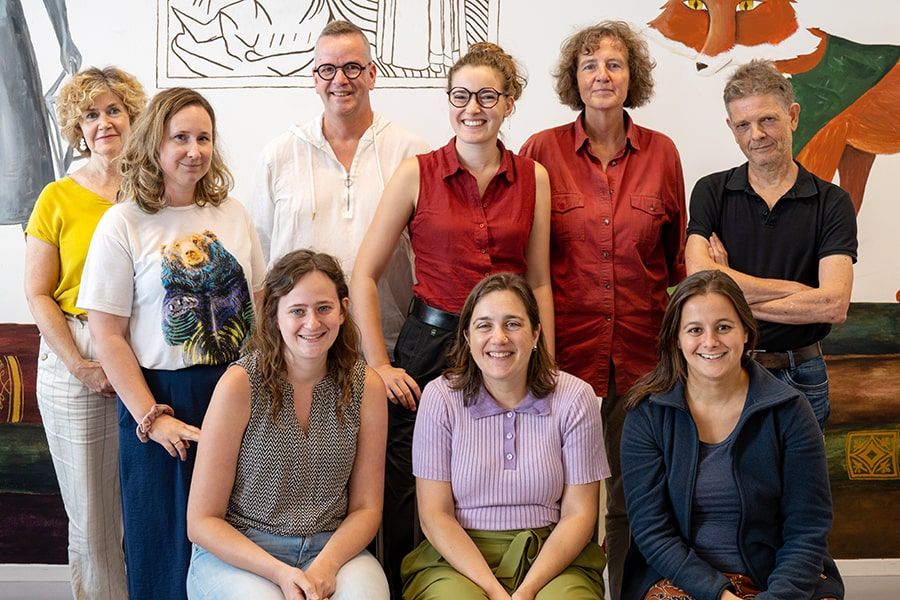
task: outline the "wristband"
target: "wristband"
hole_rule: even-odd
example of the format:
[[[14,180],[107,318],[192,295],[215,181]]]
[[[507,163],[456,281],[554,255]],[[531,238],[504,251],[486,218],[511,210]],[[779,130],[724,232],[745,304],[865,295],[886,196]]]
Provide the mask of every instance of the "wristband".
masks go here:
[[[140,421],[137,425],[136,434],[139,439],[142,443],[146,443],[150,440],[149,433],[150,429],[154,421],[160,416],[164,414],[174,416],[174,411],[171,406],[163,404],[154,404],[144,417]]]

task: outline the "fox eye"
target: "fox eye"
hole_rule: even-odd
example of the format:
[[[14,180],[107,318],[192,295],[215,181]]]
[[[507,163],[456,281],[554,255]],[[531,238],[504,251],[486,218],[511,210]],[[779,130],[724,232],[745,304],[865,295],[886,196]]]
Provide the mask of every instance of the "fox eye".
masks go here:
[[[736,12],[740,12],[751,11],[759,7],[764,2],[761,0],[740,0],[736,6]]]
[[[698,11],[703,10],[707,10],[706,4],[701,0],[683,0],[683,4],[692,10]]]

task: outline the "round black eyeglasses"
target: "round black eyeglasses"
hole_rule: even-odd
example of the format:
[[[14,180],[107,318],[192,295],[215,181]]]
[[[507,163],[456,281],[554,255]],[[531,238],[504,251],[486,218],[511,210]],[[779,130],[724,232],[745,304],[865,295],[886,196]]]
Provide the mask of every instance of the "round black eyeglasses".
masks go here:
[[[342,65],[336,65],[328,63],[320,65],[313,70],[318,76],[327,81],[333,80],[339,70],[343,71],[344,76],[349,80],[353,80],[358,78],[368,66],[372,64],[371,61],[364,65],[354,62],[349,62]]]
[[[463,87],[454,87],[447,92],[449,103],[455,107],[460,108],[465,108],[469,103],[470,99],[474,96],[478,104],[483,108],[489,109],[497,105],[501,96],[509,96],[491,87],[486,87],[473,92]]]

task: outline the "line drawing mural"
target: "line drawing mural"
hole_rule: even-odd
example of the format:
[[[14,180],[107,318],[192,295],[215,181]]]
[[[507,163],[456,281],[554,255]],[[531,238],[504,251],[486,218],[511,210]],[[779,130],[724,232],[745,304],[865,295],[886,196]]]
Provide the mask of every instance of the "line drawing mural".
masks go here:
[[[61,72],[47,92],[43,94],[41,79],[27,23],[20,0],[0,0],[0,103],[0,225],[23,224],[27,222],[37,197],[46,184],[65,172],[72,159],[72,149],[64,150],[58,131],[53,103],[57,88],[65,76],[74,74],[80,67],[82,58],[70,35],[65,0],[44,0],[43,3],[56,35],[60,53]]]
[[[827,181],[832,181],[837,170],[841,185],[850,195],[858,213],[861,207],[868,177],[876,155],[900,153],[900,46],[859,44],[815,28],[806,28],[799,21],[792,0],[666,0],[660,15],[649,23],[676,51],[693,59],[700,76],[712,75],[731,65],[735,66],[755,58],[771,59],[785,75],[790,76],[801,111],[799,125],[793,137],[794,157],[811,172]]]
[[[398,88],[442,87],[447,70],[474,42],[497,41],[500,0],[275,0],[158,0],[157,86],[162,87],[185,85],[197,88],[254,87],[312,87],[312,65],[315,41],[322,28],[331,20],[346,19],[363,29],[372,46],[372,56],[378,70],[379,86]]]

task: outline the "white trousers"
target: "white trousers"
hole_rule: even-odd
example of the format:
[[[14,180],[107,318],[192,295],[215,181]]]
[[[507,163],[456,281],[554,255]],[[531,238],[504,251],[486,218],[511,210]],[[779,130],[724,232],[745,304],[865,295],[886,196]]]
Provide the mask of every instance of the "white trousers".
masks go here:
[[[68,538],[68,553],[72,589],[75,600],[119,600],[127,598],[122,538],[123,534],[118,468],[117,400],[92,392],[67,370],[63,363],[42,339],[38,363],[36,394],[48,443],[69,523]],[[67,317],[67,321],[77,348],[84,358],[95,360],[86,322]]]

